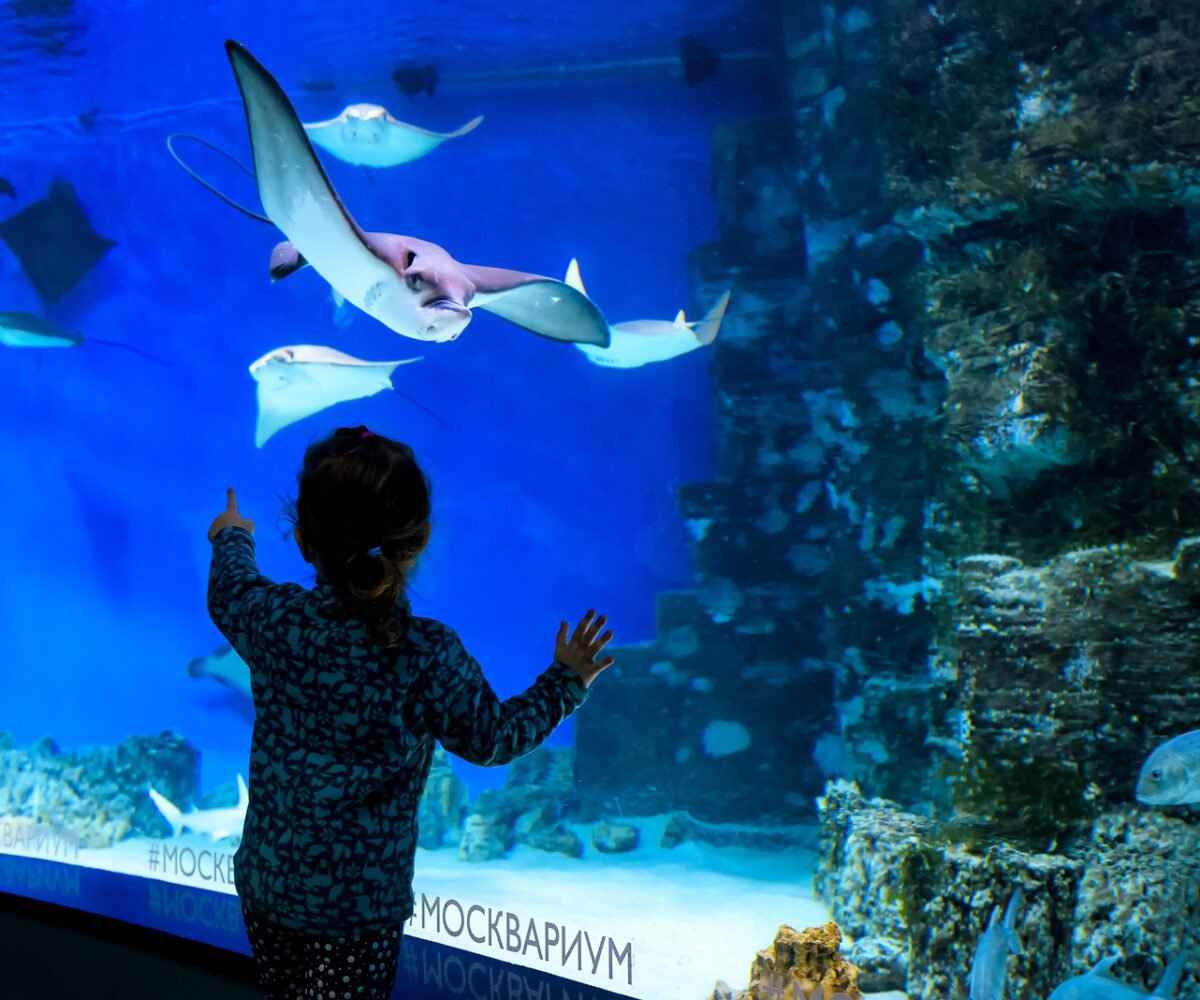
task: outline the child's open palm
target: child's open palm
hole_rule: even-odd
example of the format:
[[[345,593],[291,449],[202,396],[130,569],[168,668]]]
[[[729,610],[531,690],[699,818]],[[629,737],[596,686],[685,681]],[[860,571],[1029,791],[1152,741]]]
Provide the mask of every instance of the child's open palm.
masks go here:
[[[556,660],[574,670],[580,677],[586,688],[595,677],[614,663],[614,658],[610,655],[598,664],[594,659],[613,637],[611,629],[599,634],[606,621],[603,615],[593,620],[594,611],[590,609],[579,622],[568,641],[568,624],[565,620],[560,623],[556,644]]]

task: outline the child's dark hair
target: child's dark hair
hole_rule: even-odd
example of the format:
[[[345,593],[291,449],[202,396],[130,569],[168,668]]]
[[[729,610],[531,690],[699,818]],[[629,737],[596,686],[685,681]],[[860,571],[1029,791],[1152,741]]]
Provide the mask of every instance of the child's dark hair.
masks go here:
[[[397,645],[403,632],[393,610],[409,573],[429,540],[431,507],[429,483],[408,446],[360,427],[341,428],[307,448],[299,478],[299,491],[292,518],[299,531],[305,555],[314,564],[322,581],[331,585],[338,597],[337,606],[328,610],[336,617],[357,617],[367,621],[374,637],[389,648]]]

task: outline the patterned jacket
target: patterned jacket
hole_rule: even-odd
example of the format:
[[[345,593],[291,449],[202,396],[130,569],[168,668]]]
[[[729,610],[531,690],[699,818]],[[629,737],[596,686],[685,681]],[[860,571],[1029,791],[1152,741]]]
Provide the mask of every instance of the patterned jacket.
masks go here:
[[[249,805],[241,842],[234,859],[236,889],[247,908],[278,924],[319,933],[396,925],[412,915],[418,803],[428,776],[435,742],[476,765],[502,765],[533,750],[586,699],[587,690],[570,667],[554,662],[521,694],[501,703],[454,631],[436,620],[413,616],[404,600],[396,605],[408,628],[399,652],[384,651],[357,620],[335,620],[322,613],[334,594],[320,579],[315,589],[271,582],[258,572],[252,534],[230,525],[214,541],[207,604],[214,623],[250,667],[255,713],[249,769]]]

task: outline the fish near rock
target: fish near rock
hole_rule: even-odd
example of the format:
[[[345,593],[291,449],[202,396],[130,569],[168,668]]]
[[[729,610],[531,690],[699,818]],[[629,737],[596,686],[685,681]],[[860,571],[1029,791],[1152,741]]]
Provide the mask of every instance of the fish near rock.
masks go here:
[[[1023,900],[1023,890],[1018,886],[1014,891],[1005,910],[1003,921],[999,921],[999,906],[993,907],[987,927],[977,943],[970,972],[969,995],[970,1000],[1002,1000],[1008,959],[1010,955],[1024,953],[1015,931],[1015,922]]]
[[[238,803],[231,807],[204,809],[193,809],[185,813],[153,788],[148,789],[149,796],[172,830],[172,835],[177,837],[186,829],[208,836],[215,841],[234,836],[241,836],[248,807],[248,790],[244,778],[239,774],[237,778],[238,786]]]
[[[1123,982],[1108,975],[1109,970],[1120,960],[1122,956],[1111,956],[1102,960],[1086,973],[1067,979],[1050,994],[1049,1000],[1143,1000],[1148,997],[1154,1000],[1171,1000],[1178,986],[1187,957],[1187,953],[1178,953],[1168,964],[1160,981],[1150,993],[1142,989]]]
[[[1200,730],[1194,730],[1175,737],[1156,748],[1145,761],[1138,776],[1135,795],[1138,801],[1145,804],[1163,806],[1200,803]]]

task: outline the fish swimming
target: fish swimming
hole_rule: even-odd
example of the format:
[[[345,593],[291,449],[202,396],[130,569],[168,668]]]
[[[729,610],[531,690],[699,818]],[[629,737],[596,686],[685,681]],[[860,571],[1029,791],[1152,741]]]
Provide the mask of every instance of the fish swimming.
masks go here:
[[[1155,1000],[1171,1000],[1178,986],[1188,953],[1184,952],[1176,955],[1167,965],[1160,980],[1151,993],[1108,976],[1109,969],[1120,960],[1120,956],[1114,956],[1103,959],[1086,973],[1069,978],[1052,991],[1048,1000],[1145,1000],[1149,997]]]
[[[336,157],[351,164],[381,168],[403,164],[424,156],[448,139],[460,137],[474,130],[483,120],[483,116],[478,116],[453,132],[439,133],[399,121],[382,106],[368,103],[348,105],[337,117],[324,121],[304,124],[304,128],[313,142]]]
[[[232,836],[241,836],[248,806],[248,791],[244,778],[238,774],[238,801],[235,806],[209,809],[193,809],[184,814],[171,802],[151,787],[148,791],[149,796],[172,829],[172,835],[177,837],[185,828],[208,836],[215,841]]]
[[[726,291],[701,322],[688,323],[683,310],[679,311],[673,321],[641,320],[622,322],[610,327],[610,346],[601,348],[588,344],[575,344],[592,363],[605,367],[630,368],[667,360],[711,344],[717,335],[731,295]],[[577,261],[571,259],[564,282],[586,296]]]
[[[187,667],[189,675],[194,678],[208,677],[218,682],[231,690],[252,700],[252,693],[249,666],[230,645],[224,645],[207,656],[194,658],[189,662]]]
[[[68,348],[77,347],[85,343],[85,338],[78,334],[62,329],[32,313],[16,311],[0,311],[0,345],[13,348]],[[156,363],[166,365],[165,361],[130,344],[93,338],[89,343],[128,350]]]
[[[69,293],[117,243],[93,230],[72,184],[58,178],[51,183],[48,194],[0,223],[0,238],[9,246],[44,303],[53,304]]]
[[[84,338],[76,334],[61,329],[34,314],[25,312],[0,312],[0,343],[7,347],[22,348],[52,348],[75,347],[82,343]]]
[[[1022,954],[1022,947],[1015,931],[1015,921],[1024,896],[1019,886],[1014,890],[1006,908],[1002,924],[998,921],[999,907],[993,907],[987,927],[977,943],[970,972],[969,1000],[1002,1000],[1007,963],[1010,954]]]
[[[298,345],[278,348],[262,356],[248,367],[257,384],[258,413],[255,442],[259,448],[281,429],[337,403],[371,396],[383,390],[392,388],[391,375],[397,366],[420,361],[420,357],[396,361],[376,362],[363,361],[328,347],[312,345]]]
[[[1162,806],[1200,803],[1200,730],[1184,733],[1167,741],[1155,749],[1144,763],[1139,774],[1135,792],[1137,800],[1145,804]]]
[[[608,326],[599,310],[585,295],[556,280],[524,272],[462,264],[437,244],[406,236],[364,232],[351,217],[331,185],[288,98],[270,73],[240,44],[228,40],[226,50],[243,98],[259,196],[268,219],[289,238],[271,253],[270,276],[278,281],[308,264],[348,301],[400,335],[439,343],[455,339],[471,320],[473,307],[481,307],[539,335],[555,340],[608,346]]]

